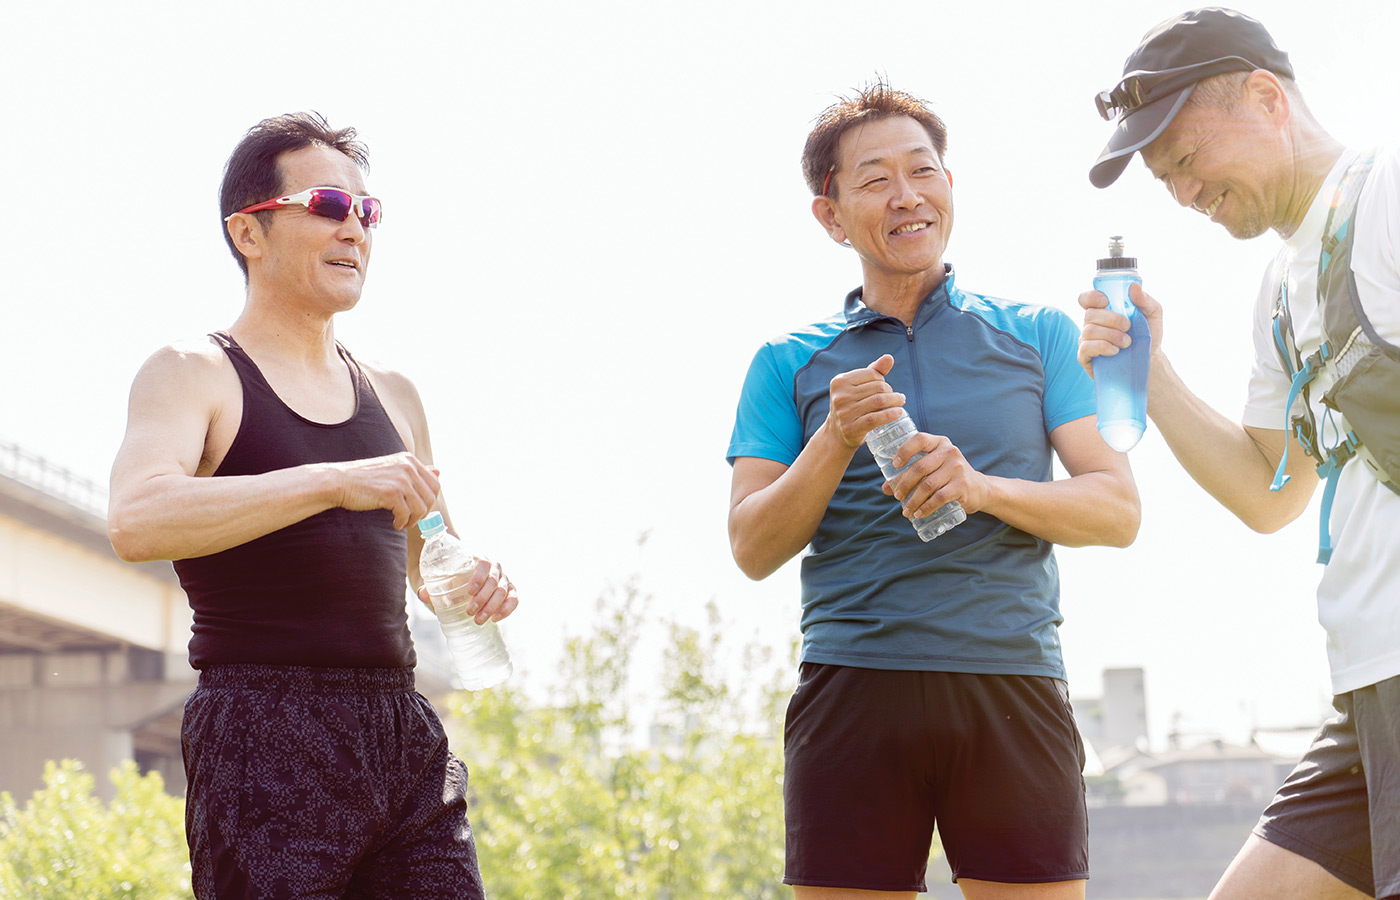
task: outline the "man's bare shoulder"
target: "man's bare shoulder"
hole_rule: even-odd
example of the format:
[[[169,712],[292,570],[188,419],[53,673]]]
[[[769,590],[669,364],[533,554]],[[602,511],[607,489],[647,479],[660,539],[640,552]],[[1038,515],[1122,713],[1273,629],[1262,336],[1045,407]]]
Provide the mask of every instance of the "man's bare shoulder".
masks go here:
[[[239,388],[237,374],[220,346],[209,336],[178,340],[158,349],[148,357],[137,374],[132,386],[133,400],[137,395],[200,397],[214,401]]]
[[[385,402],[391,402],[408,412],[416,410],[421,414],[422,404],[417,388],[411,379],[405,373],[374,360],[356,358],[378,393]]]
[[[241,416],[240,379],[218,345],[209,337],[174,342],[155,351],[143,364],[131,385],[127,431],[113,469],[113,485],[140,481],[154,471],[211,474],[236,433]]]
[[[155,369],[166,373],[178,371],[195,378],[202,374],[209,375],[230,367],[225,353],[212,337],[206,335],[177,340],[158,349],[148,358],[142,369]]]

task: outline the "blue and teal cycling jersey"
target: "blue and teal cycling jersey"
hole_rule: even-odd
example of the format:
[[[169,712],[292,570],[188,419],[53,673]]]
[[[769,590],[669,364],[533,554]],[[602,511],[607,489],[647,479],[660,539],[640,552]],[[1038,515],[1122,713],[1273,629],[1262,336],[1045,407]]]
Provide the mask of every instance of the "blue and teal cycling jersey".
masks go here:
[[[891,353],[896,362],[886,381],[907,397],[906,408],[921,431],[948,436],[975,469],[989,475],[1044,482],[1052,479],[1051,430],[1094,412],[1093,383],[1077,363],[1078,327],[1061,311],[985,297],[957,289],[951,266],[944,280],[922,303],[911,326],[866,308],[859,289],[848,295],[842,313],[766,343],[756,354],[744,383],[727,458],[758,457],[791,465],[828,416],[830,379]],[[803,661],[869,668],[1065,676],[1057,629],[1060,622],[1058,572],[1050,544],[982,512],[928,544],[920,540],[895,499],[882,492],[883,477],[868,450],[861,447],[847,469],[801,563]]]

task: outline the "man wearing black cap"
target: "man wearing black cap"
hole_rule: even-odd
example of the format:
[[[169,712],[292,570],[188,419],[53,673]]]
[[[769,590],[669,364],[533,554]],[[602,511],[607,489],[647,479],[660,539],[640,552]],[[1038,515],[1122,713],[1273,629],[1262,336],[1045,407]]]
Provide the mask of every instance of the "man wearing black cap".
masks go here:
[[[1304,104],[1288,58],[1259,22],[1232,10],[1214,8],[1189,11],[1154,27],[1128,59],[1118,86],[1095,97],[1101,116],[1115,122],[1115,133],[1089,175],[1098,188],[1114,183],[1136,152],[1179,203],[1207,215],[1240,239],[1275,230],[1285,243],[1261,285],[1254,322],[1255,361],[1242,421],[1235,423],[1208,407],[1185,386],[1163,352],[1162,306],[1136,286],[1130,295],[1150,326],[1152,338],[1148,412],[1179,460],[1196,481],[1253,529],[1273,532],[1304,512],[1317,482],[1309,452],[1324,462],[1323,537],[1319,560],[1328,563],[1318,589],[1319,619],[1326,629],[1337,717],[1325,724],[1307,754],[1286,781],[1212,895],[1216,898],[1400,898],[1400,556],[1393,545],[1400,526],[1400,491],[1384,482],[1385,472],[1350,460],[1383,451],[1378,440],[1356,442],[1363,414],[1394,427],[1400,411],[1400,280],[1400,152],[1347,149],[1324,130]],[[1083,366],[1128,344],[1127,319],[1108,312],[1104,295],[1089,291],[1078,298],[1086,310],[1079,357]],[[1359,386],[1374,395],[1360,406],[1324,407],[1324,392],[1337,401]],[[1336,341],[1339,310],[1352,316],[1351,341]],[[1349,367],[1349,352],[1360,347],[1370,368]]]

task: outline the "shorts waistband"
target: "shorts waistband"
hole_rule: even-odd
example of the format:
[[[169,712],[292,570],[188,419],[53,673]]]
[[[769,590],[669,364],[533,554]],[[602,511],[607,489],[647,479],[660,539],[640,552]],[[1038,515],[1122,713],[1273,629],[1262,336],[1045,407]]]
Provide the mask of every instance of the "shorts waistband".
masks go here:
[[[253,664],[220,664],[207,667],[200,672],[199,687],[213,689],[276,690],[314,693],[411,693],[415,688],[414,667],[393,668],[331,668]]]

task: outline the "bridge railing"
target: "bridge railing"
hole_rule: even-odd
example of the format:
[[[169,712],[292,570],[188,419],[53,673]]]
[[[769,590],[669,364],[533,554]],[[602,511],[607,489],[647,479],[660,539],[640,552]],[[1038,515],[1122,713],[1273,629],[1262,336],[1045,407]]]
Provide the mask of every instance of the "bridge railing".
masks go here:
[[[106,488],[15,444],[0,441],[0,475],[29,486],[65,503],[105,519],[107,513],[108,495]]]

